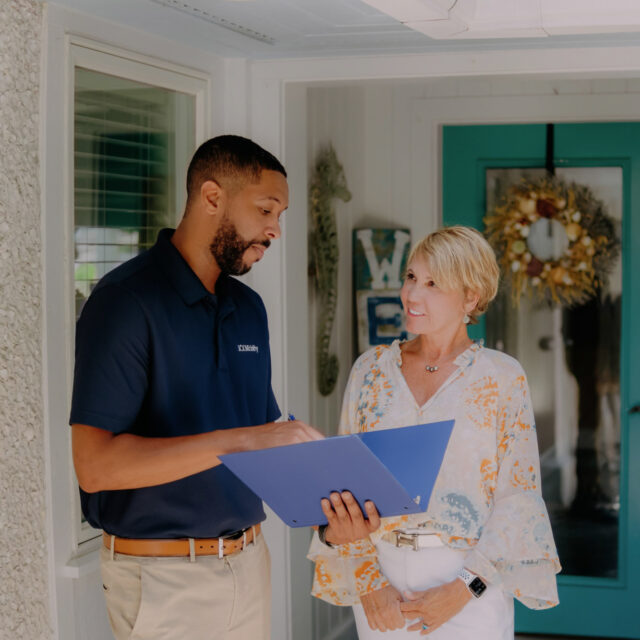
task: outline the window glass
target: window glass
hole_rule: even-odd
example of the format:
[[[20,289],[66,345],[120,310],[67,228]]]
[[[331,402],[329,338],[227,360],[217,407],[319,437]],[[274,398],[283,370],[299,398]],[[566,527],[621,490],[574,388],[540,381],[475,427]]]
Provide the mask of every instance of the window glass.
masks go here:
[[[76,66],[74,90],[74,282],[76,318],[97,281],[109,271],[154,244],[159,230],[164,227],[174,226],[182,212],[186,195],[185,180],[187,163],[195,148],[195,95],[180,92],[82,68]],[[80,514],[79,521],[78,542],[84,542],[98,535]]]
[[[76,68],[74,98],[74,268],[76,316],[98,280],[110,270],[154,244],[159,229],[174,225],[179,215],[185,192],[184,181],[186,162],[195,147],[195,96],[81,68]]]

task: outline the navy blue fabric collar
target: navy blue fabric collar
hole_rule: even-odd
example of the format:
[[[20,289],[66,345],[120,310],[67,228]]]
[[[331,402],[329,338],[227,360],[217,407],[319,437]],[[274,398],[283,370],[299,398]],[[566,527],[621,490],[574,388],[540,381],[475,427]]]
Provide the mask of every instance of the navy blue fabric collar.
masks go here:
[[[184,301],[186,305],[191,306],[204,299],[215,305],[218,297],[223,298],[220,311],[224,311],[223,315],[228,315],[235,307],[232,301],[224,295],[228,285],[227,281],[230,277],[225,274],[221,274],[216,283],[216,294],[211,294],[206,288],[171,241],[172,236],[175,230],[170,228],[165,228],[160,231],[155,245],[150,250],[154,258],[160,266],[166,277]]]

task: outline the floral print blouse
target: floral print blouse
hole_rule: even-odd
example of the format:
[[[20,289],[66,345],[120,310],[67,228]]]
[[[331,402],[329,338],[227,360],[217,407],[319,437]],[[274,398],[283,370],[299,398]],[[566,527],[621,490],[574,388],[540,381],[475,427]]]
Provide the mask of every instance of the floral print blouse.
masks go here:
[[[506,354],[473,344],[454,361],[458,368],[423,406],[418,406],[402,374],[400,343],[396,341],[391,345],[377,346],[361,355],[352,368],[345,393],[341,417],[340,434],[393,428],[455,418],[455,425],[426,512],[382,519],[381,527],[366,540],[329,548],[314,535],[308,557],[316,563],[312,595],[337,605],[357,604],[361,595],[380,589],[388,584],[377,562],[375,543],[393,529],[422,526],[437,533],[445,545],[466,551],[464,566],[490,583],[497,584],[530,608],[541,609],[555,606],[558,602],[555,574],[561,570],[545,505],[541,495],[538,447],[529,391],[524,371],[518,362]]]

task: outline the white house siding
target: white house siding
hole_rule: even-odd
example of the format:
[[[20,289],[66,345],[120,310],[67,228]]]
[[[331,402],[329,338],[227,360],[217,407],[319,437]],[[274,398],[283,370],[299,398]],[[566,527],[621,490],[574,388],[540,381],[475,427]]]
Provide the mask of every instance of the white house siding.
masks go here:
[[[31,640],[49,637],[47,557],[45,533],[45,471],[42,380],[42,348],[41,223],[38,151],[39,143],[39,95],[42,6],[33,0],[12,0],[0,4],[0,275],[0,445],[0,637]]]

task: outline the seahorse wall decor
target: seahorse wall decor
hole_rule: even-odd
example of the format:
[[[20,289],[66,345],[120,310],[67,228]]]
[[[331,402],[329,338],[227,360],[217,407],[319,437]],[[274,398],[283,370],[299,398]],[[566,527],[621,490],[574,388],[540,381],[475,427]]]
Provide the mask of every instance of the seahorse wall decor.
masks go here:
[[[338,245],[337,229],[333,199],[338,198],[346,202],[351,199],[343,169],[332,146],[320,151],[317,158],[309,189],[310,232],[309,239],[310,272],[314,277],[320,313],[316,339],[316,354],[318,387],[321,394],[326,397],[334,390],[337,381],[339,365],[337,355],[329,353],[330,341],[337,301],[338,265],[339,250]]]

